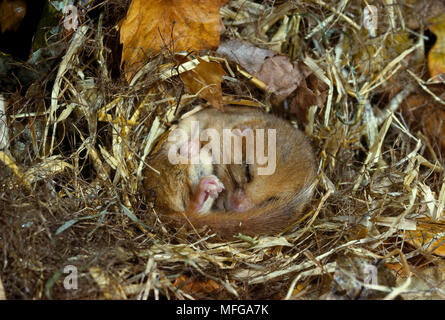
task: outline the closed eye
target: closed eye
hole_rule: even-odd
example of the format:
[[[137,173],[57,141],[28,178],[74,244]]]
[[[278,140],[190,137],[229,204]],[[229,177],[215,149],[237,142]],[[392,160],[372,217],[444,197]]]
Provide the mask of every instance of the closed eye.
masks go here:
[[[269,200],[268,198],[266,202],[270,203],[268,202],[274,202],[279,200],[279,198],[274,196],[275,197],[270,197]]]
[[[245,166],[245,174],[247,182],[248,183],[250,183],[252,181],[252,177],[250,171],[250,166],[251,165],[247,164]]]

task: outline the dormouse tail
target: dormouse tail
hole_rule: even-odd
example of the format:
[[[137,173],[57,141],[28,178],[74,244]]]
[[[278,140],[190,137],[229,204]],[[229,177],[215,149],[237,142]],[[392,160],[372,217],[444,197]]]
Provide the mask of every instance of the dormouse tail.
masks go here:
[[[300,218],[300,214],[303,206],[313,194],[314,185],[313,184],[296,196],[294,195],[278,201],[272,201],[261,207],[252,209],[242,212],[213,212],[204,215],[196,213],[176,213],[165,215],[163,220],[169,224],[173,224],[177,227],[184,226],[189,229],[191,228],[200,229],[206,225],[214,232],[224,239],[230,239],[239,233],[249,236],[266,235],[272,235],[283,231]]]

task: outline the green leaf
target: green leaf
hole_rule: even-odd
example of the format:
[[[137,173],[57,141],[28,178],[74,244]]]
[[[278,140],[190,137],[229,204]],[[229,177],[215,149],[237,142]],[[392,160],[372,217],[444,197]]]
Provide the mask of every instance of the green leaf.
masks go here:
[[[120,204],[121,208],[122,208],[124,213],[133,221],[139,224],[145,228],[152,230],[153,230],[153,227],[149,226],[146,224],[142,222],[126,207],[122,204]]]
[[[59,234],[73,225],[80,220],[78,219],[72,219],[66,222],[60,227],[57,230],[55,234],[57,235]]]

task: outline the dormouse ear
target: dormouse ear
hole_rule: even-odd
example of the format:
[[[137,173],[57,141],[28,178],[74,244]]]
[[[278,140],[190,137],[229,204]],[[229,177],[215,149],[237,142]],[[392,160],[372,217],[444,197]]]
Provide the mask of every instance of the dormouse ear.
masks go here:
[[[234,126],[232,130],[232,131],[237,132],[244,132],[246,130],[250,130],[248,129],[252,130],[253,129],[249,126],[245,124],[239,124],[241,125]]]
[[[255,129],[257,129],[257,128],[253,126],[254,122],[250,121],[249,122],[245,122],[238,124],[231,129],[232,134],[236,135],[234,136],[252,137],[252,139],[255,134]]]
[[[259,129],[264,129],[265,123],[264,121],[254,120],[249,120],[251,121],[247,121],[240,123],[233,127],[233,129],[237,129],[241,130],[241,132],[247,129],[252,129],[250,130]]]

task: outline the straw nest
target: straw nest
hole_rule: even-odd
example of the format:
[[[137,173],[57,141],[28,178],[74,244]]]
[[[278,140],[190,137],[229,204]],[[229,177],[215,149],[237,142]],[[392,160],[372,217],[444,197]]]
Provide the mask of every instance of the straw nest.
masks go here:
[[[368,1],[378,9],[379,20],[377,37],[371,37],[361,24],[365,4],[360,1],[234,1],[220,10],[225,27],[222,38],[247,40],[260,47],[277,50],[305,64],[316,77],[319,88],[313,88],[315,95],[324,95],[323,105],[308,106],[303,119],[282,106],[272,106],[269,94],[255,87],[249,79],[238,72],[232,60],[226,64],[235,71],[223,81],[223,94],[245,99],[298,125],[310,138],[319,162],[317,188],[309,207],[293,231],[280,235],[255,238],[242,237],[228,242],[215,241],[213,233],[166,229],[160,221],[142,187],[141,180],[145,162],[157,141],[182,114],[206,103],[197,96],[183,93],[183,83],[172,70],[169,54],[153,56],[128,84],[120,73],[117,22],[122,17],[129,2],[106,1],[98,3],[74,33],[65,35],[57,44],[65,46],[41,82],[33,83],[24,94],[5,94],[10,144],[2,152],[0,197],[1,293],[9,299],[23,298],[84,299],[94,298],[119,299],[131,298],[206,299],[306,299],[445,298],[443,283],[444,260],[438,251],[444,230],[442,214],[445,202],[444,174],[438,142],[421,130],[422,123],[410,120],[403,108],[405,99],[415,93],[425,94],[441,105],[445,103],[426,82],[426,51],[431,43],[424,35],[430,13],[419,9],[414,3],[401,6],[392,1]],[[77,290],[65,289],[66,277],[72,273],[67,266],[74,266],[78,273]]]

